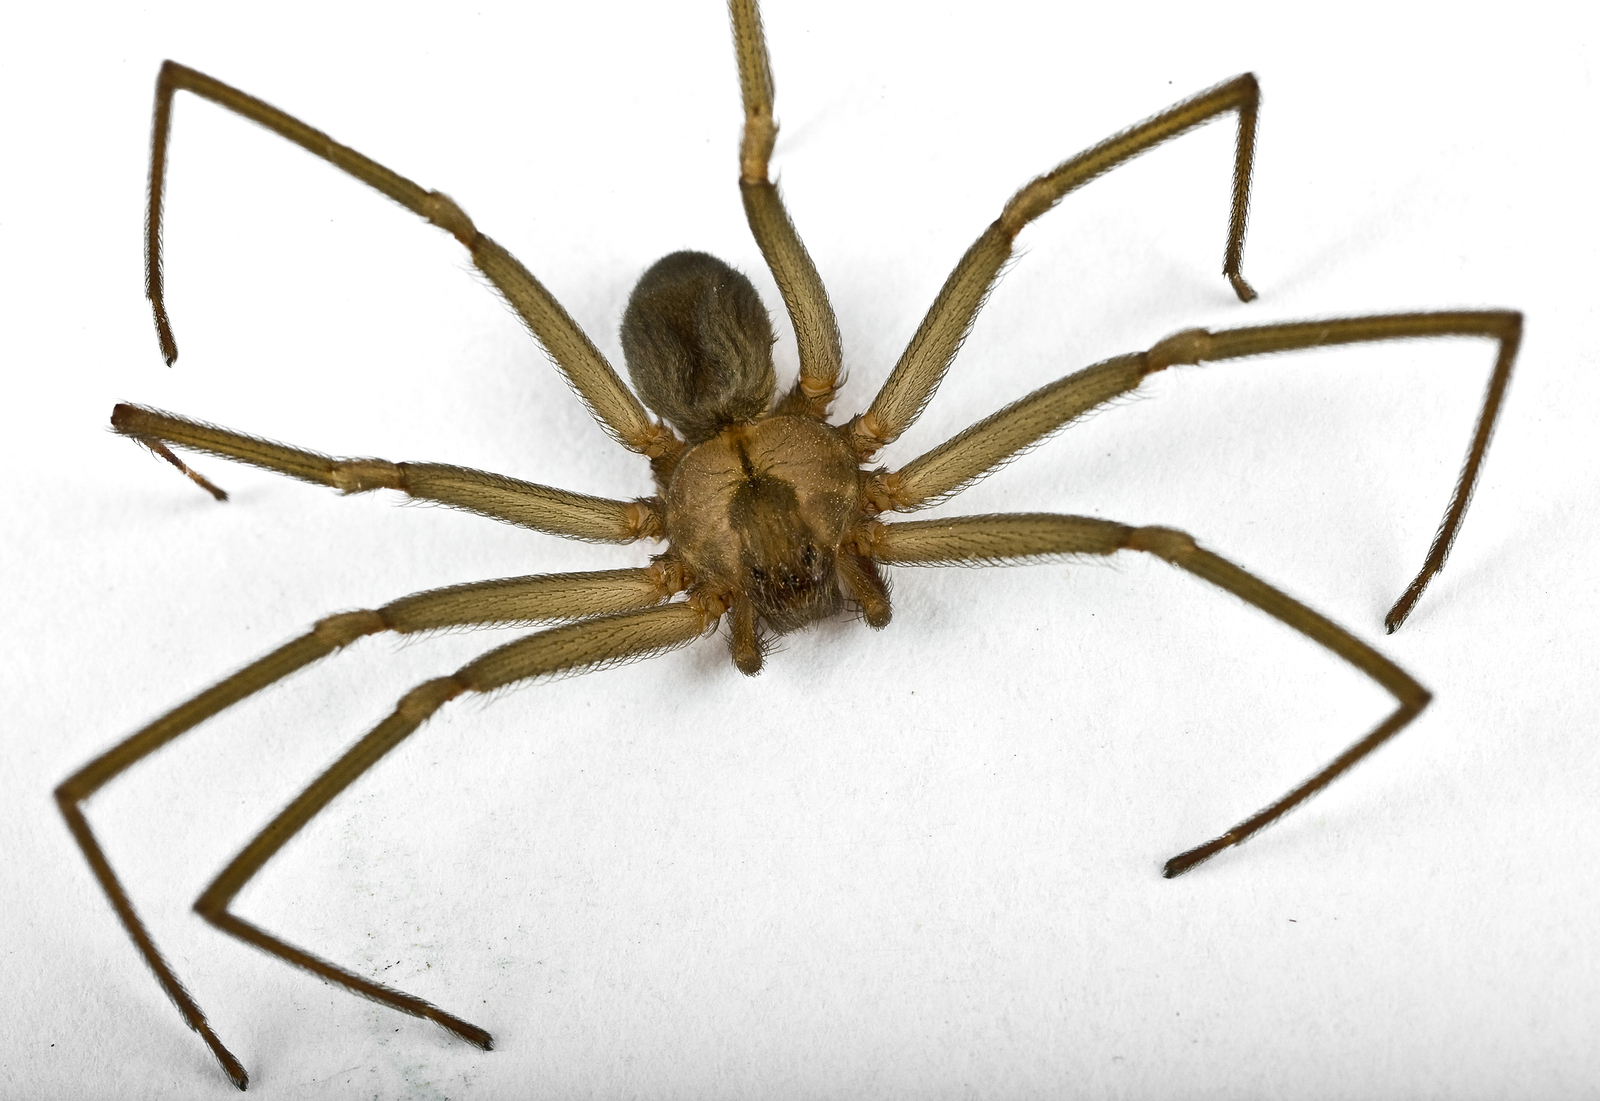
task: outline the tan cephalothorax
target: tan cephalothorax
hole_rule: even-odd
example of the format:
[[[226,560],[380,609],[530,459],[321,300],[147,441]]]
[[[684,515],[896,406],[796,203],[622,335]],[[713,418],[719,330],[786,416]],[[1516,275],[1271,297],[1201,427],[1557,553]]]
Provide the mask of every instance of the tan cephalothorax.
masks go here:
[[[666,490],[667,534],[672,547],[697,582],[726,594],[733,607],[747,600],[760,620],[778,634],[797,629],[842,610],[845,591],[860,604],[887,601],[880,581],[867,593],[858,591],[859,575],[840,569],[841,558],[859,557],[850,536],[863,519],[861,483],[855,454],[841,431],[801,416],[780,415],[749,423],[729,425],[716,436],[685,451]],[[740,669],[755,674],[761,662],[739,659]],[[735,639],[736,658],[742,644]]]
[[[879,517],[946,501],[1011,458],[1167,367],[1339,344],[1410,338],[1478,336],[1496,343],[1497,358],[1461,475],[1424,564],[1384,620],[1396,630],[1445,561],[1475,486],[1516,355],[1522,317],[1509,309],[1410,313],[1184,332],[1050,382],[895,470],[864,467],[911,426],[935,392],[1024,228],[1072,191],[1160,143],[1228,113],[1238,117],[1224,274],[1242,302],[1256,297],[1241,271],[1259,91],[1248,73],[1185,100],[1065,161],[1018,190],[957,263],[904,352],[866,411],[837,426],[826,420],[841,377],[841,341],[831,301],[767,171],[777,134],[772,76],[756,0],[729,2],[745,117],[737,180],[750,229],[779,289],[798,344],[798,380],[780,396],[772,360],[772,323],[749,280],[705,253],[675,252],[643,274],[625,310],[621,335],[633,391],[534,275],[477,227],[459,206],[258,99],[174,61],[163,65],[156,88],[147,226],[147,288],[166,362],[178,355],[162,294],[161,227],[171,102],[180,89],[212,101],[307,149],[456,237],[604,427],[623,446],[649,460],[657,494],[630,501],[610,500],[450,465],[331,457],[134,405],[115,406],[112,427],[168,460],[220,500],[227,495],[175,456],[172,447],[211,453],[352,494],[386,488],[539,531],[608,544],[666,538],[667,548],[640,568],[501,579],[415,593],[376,608],[337,614],[165,714],[68,777],[55,791],[58,804],[91,869],[158,982],[241,1090],[249,1079],[156,947],[91,830],[82,804],[132,765],[224,709],[368,634],[419,632],[469,624],[559,623],[499,647],[416,688],[246,845],[194,904],[212,925],[293,965],[489,1049],[485,1029],[294,946],[230,912],[234,897],[301,828],[449,700],[564,671],[590,669],[687,645],[728,617],[734,663],[748,675],[761,669],[763,634],[792,631],[854,605],[870,627],[887,626],[891,610],[880,566],[981,564],[1134,551],[1152,554],[1254,605],[1367,674],[1396,699],[1391,715],[1313,776],[1218,837],[1169,859],[1163,873],[1171,878],[1247,838],[1317,792],[1410,723],[1430,695],[1399,667],[1340,627],[1174,529],[1039,512],[888,523]]]

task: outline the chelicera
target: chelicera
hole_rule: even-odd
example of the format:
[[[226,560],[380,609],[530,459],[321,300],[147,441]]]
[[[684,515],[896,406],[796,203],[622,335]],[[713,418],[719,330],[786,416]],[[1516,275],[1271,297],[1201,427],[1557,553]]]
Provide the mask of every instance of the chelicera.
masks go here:
[[[888,626],[892,609],[881,567],[994,563],[1066,555],[1152,554],[1259,607],[1367,674],[1395,697],[1394,712],[1321,771],[1222,834],[1167,861],[1165,875],[1174,877],[1259,830],[1328,784],[1409,723],[1430,699],[1416,680],[1346,631],[1175,529],[1056,514],[1011,514],[893,522],[883,518],[942,502],[1038,441],[1169,367],[1323,346],[1405,338],[1480,336],[1498,342],[1498,356],[1462,472],[1424,566],[1385,618],[1397,629],[1447,557],[1479,473],[1520,340],[1521,315],[1501,310],[1410,313],[1184,332],[1076,372],[1027,395],[895,470],[874,465],[880,450],[903,435],[932,397],[1024,228],[1075,189],[1154,146],[1225,114],[1238,118],[1231,209],[1223,271],[1241,301],[1256,297],[1241,271],[1259,91],[1253,75],[1236,76],[1096,145],[1023,186],[959,260],[901,358],[867,409],[842,422],[828,419],[842,372],[841,341],[828,295],[767,171],[777,132],[772,78],[756,0],[729,3],[745,116],[738,182],[750,228],[779,288],[799,346],[799,378],[781,394],[772,358],[773,324],[753,285],[730,265],[698,251],[669,254],[641,276],[621,321],[631,390],[539,281],[443,194],[425,189],[260,100],[178,63],[165,63],[157,81],[148,226],[148,291],[166,361],[177,357],[162,290],[160,234],[171,102],[180,89],[213,101],[306,148],[452,234],[523,321],[609,434],[649,462],[657,492],[635,501],[609,500],[449,465],[332,458],[138,406],[117,405],[112,427],[169,460],[220,499],[226,495],[176,457],[173,448],[207,452],[352,494],[386,488],[537,530],[602,543],[664,538],[667,547],[639,568],[503,579],[424,591],[373,609],[339,613],[157,719],[75,773],[56,789],[60,809],[113,907],[165,991],[241,1089],[248,1079],[154,944],[95,839],[82,809],[86,799],[132,765],[218,712],[368,634],[417,632],[463,625],[557,622],[417,687],[247,845],[196,901],[195,910],[220,929],[323,978],[489,1048],[490,1034],[453,1014],[319,958],[233,915],[229,903],[299,829],[449,700],[560,672],[587,669],[684,646],[726,622],[734,664],[746,675],[760,671],[769,639],[853,608],[873,629]]]

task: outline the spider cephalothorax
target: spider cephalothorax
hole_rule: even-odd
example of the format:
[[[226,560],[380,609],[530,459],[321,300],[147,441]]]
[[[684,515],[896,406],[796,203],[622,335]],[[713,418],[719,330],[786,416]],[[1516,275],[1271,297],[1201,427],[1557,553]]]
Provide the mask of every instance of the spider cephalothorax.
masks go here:
[[[800,377],[785,395],[776,395],[772,324],[752,284],[727,264],[700,252],[674,252],[641,277],[624,313],[621,338],[635,393],[537,278],[476,226],[460,207],[256,98],[171,61],[158,77],[147,225],[148,291],[167,362],[178,355],[163,303],[160,232],[171,99],[181,89],[216,102],[326,159],[457,238],[614,439],[651,462],[657,496],[616,501],[450,465],[337,458],[137,406],[116,405],[111,426],[171,461],[222,500],[226,495],[179,461],[171,446],[209,452],[348,493],[387,488],[542,532],[612,544],[666,536],[670,545],[647,567],[482,581],[407,595],[376,608],[337,613],[151,723],[68,777],[55,792],[63,815],[117,913],[164,990],[242,1089],[248,1079],[155,946],[91,831],[82,803],[126,769],[213,715],[368,634],[420,632],[470,624],[559,623],[500,646],[457,670],[417,686],[249,843],[194,904],[213,925],[289,963],[488,1048],[489,1033],[422,1000],[322,959],[236,917],[231,901],[295,833],[449,700],[560,672],[590,669],[687,645],[729,617],[734,663],[748,675],[762,666],[761,631],[790,632],[855,604],[870,627],[889,623],[888,591],[878,566],[978,564],[1135,551],[1152,554],[1256,606],[1366,673],[1395,697],[1395,711],[1321,771],[1223,834],[1167,861],[1169,878],[1242,841],[1321,789],[1413,720],[1430,698],[1416,681],[1362,641],[1177,530],[1038,512],[885,523],[879,517],[941,502],[1090,410],[1132,391],[1167,366],[1382,339],[1475,335],[1498,342],[1498,356],[1464,470],[1423,567],[1384,620],[1395,630],[1443,563],[1472,493],[1518,347],[1521,315],[1503,310],[1392,314],[1179,333],[1148,348],[1076,371],[1016,401],[897,469],[866,472],[861,466],[902,436],[932,397],[1024,228],[1070,192],[1156,145],[1227,113],[1238,114],[1231,211],[1223,272],[1243,302],[1256,297],[1240,272],[1258,101],[1256,78],[1246,73],[1190,98],[1062,163],[1021,188],[963,255],[869,407],[840,427],[825,422],[841,377],[841,344],[832,304],[767,171],[777,132],[769,58],[755,0],[729,0],[745,117],[738,183],[748,224],[779,289],[796,338]]]
[[[724,428],[718,435],[689,449],[681,458],[666,492],[667,530],[670,544],[697,582],[731,595],[735,658],[746,673],[759,669],[752,614],[778,634],[793,630],[841,610],[841,585],[867,612],[874,627],[887,623],[886,595],[876,573],[856,562],[861,558],[848,538],[861,516],[860,480],[855,454],[838,429],[800,416],[782,414]]]

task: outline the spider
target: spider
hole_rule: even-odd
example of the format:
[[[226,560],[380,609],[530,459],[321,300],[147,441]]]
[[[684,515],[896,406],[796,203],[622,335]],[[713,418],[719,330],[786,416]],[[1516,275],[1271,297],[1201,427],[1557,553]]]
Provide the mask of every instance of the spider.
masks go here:
[[[259,833],[201,894],[194,907],[209,923],[265,952],[390,1007],[431,1021],[487,1050],[491,1035],[458,1016],[321,959],[232,914],[230,902],[299,829],[452,698],[666,652],[726,626],[733,663],[748,676],[760,671],[775,638],[851,609],[876,630],[892,618],[883,565],[977,565],[1067,555],[1152,554],[1260,608],[1365,673],[1395,697],[1393,713],[1312,777],[1220,835],[1167,860],[1163,874],[1172,878],[1256,833],[1338,777],[1416,718],[1430,697],[1414,679],[1353,635],[1176,530],[1069,515],[1015,514],[888,522],[881,518],[941,503],[1033,445],[1169,367],[1346,343],[1470,335],[1495,339],[1499,351],[1461,475],[1422,568],[1384,619],[1395,631],[1444,563],[1475,486],[1520,341],[1521,315],[1503,310],[1389,314],[1173,334],[1145,350],[1108,359],[1038,389],[895,470],[872,465],[879,452],[909,429],[932,397],[1025,227],[1078,187],[1155,146],[1229,113],[1238,118],[1224,274],[1242,302],[1256,297],[1241,271],[1259,92],[1248,73],[1189,98],[1066,161],[1020,188],[957,263],[907,348],[868,407],[842,423],[828,418],[842,375],[840,336],[825,288],[768,174],[777,131],[772,75],[756,0],[729,2],[745,121],[739,156],[739,187],[751,231],[778,286],[798,344],[799,378],[780,394],[771,352],[775,336],[766,309],[748,278],[704,252],[671,253],[639,278],[620,323],[631,390],[540,282],[442,193],[427,190],[258,99],[192,69],[167,61],[156,84],[147,229],[147,287],[164,358],[178,355],[162,296],[161,221],[171,103],[180,89],[213,101],[322,157],[454,236],[539,342],[604,429],[622,446],[648,459],[657,493],[634,501],[607,500],[456,466],[332,458],[131,404],[113,409],[112,429],[155,451],[220,500],[227,495],[180,460],[172,448],[206,452],[353,494],[385,488],[551,534],[610,544],[664,538],[666,549],[638,568],[502,579],[416,593],[374,609],[338,613],[162,716],[68,777],[55,791],[62,813],[108,899],[165,992],[241,1090],[249,1080],[154,944],[89,827],[82,804],[127,768],[229,706],[368,634],[557,621],[416,688]]]

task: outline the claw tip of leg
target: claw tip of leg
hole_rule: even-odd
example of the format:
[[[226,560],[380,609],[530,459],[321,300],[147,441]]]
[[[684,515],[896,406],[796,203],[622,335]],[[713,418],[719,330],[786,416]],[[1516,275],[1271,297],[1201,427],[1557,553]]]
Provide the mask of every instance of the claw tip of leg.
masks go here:
[[[490,1033],[483,1029],[464,1021],[446,1015],[433,1018],[460,1038],[486,1051],[493,1051],[493,1039]]]
[[[1169,879],[1173,878],[1184,873],[1235,843],[1237,839],[1230,834],[1179,854],[1167,861],[1163,868],[1163,877]]]

